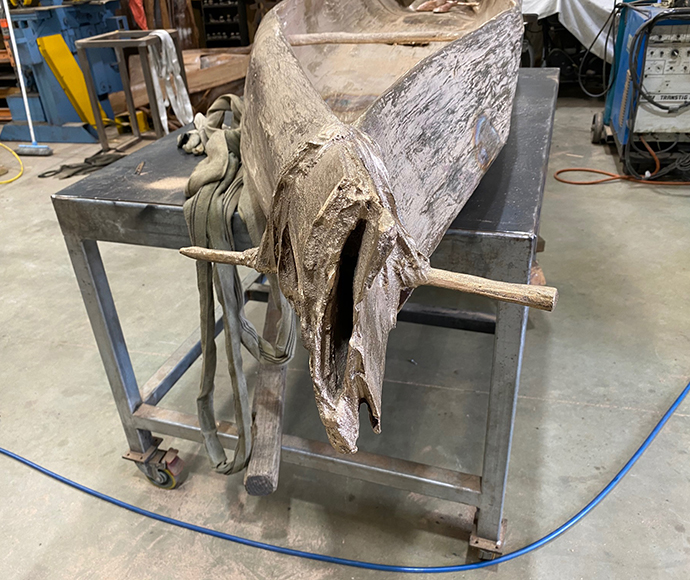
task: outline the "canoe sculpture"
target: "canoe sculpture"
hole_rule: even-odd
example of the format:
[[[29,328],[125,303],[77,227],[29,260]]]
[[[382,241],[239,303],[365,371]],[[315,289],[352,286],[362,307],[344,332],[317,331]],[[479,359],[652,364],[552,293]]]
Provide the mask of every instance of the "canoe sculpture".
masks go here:
[[[266,227],[254,264],[257,270],[277,274],[281,290],[299,316],[303,341],[310,354],[310,367],[318,409],[332,446],[342,452],[357,452],[360,404],[366,402],[374,432],[381,429],[381,396],[387,341],[400,307],[426,274],[429,257],[506,141],[516,84],[523,26],[519,2],[511,0],[481,0],[477,2],[406,2],[402,0],[284,0],[264,18],[257,32],[247,74],[241,148],[245,187],[266,217]]]
[[[263,19],[256,36],[246,80],[241,150],[246,186],[268,219],[256,263],[257,270],[277,273],[281,289],[300,317],[303,342],[310,353],[310,366],[318,409],[333,447],[343,452],[355,452],[359,429],[359,406],[366,402],[374,432],[381,429],[381,394],[388,334],[395,325],[397,312],[428,266],[428,259],[506,141],[517,78],[523,26],[519,2],[508,0],[484,0],[466,5],[438,2],[411,4],[393,0],[284,0]],[[440,6],[444,12],[418,10]]]

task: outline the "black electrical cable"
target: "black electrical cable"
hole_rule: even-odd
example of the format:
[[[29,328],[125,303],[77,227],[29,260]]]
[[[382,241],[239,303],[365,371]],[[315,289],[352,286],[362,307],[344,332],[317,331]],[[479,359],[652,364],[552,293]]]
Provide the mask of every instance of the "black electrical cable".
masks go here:
[[[678,145],[679,141],[679,137],[676,135],[675,141],[670,145],[667,147],[663,149],[660,148],[660,144],[657,140],[657,145],[659,149],[657,152],[657,154],[670,152],[674,148]]]
[[[611,31],[615,25],[616,15],[622,8],[622,4],[615,4],[607,19],[586,51],[579,65],[577,77],[580,88],[586,95],[592,98],[598,98],[606,95],[612,86],[615,78],[615,73],[611,75],[606,84],[606,57],[608,50],[608,44]],[[604,55],[602,67],[602,80],[606,85],[604,90],[600,93],[590,93],[584,86],[582,74],[585,68],[585,64],[597,40],[611,20],[604,46]],[[614,63],[615,68],[615,58]]]
[[[656,142],[658,150],[656,153],[659,154],[667,153],[674,149],[678,145],[679,141],[679,138],[676,134],[675,140],[667,147],[662,149],[659,141],[657,140]],[[647,154],[647,151],[639,148],[637,144],[633,140],[632,145],[636,152]]]
[[[649,4],[648,0],[638,0],[637,2],[621,3],[615,4],[606,20],[589,46],[580,62],[578,70],[578,83],[582,91],[588,96],[592,98],[599,98],[605,96],[614,84],[617,73],[617,62],[614,56],[612,65],[613,69],[609,75],[609,79],[604,90],[600,93],[591,93],[585,88],[582,74],[585,69],[585,64],[597,40],[603,31],[608,27],[604,45],[604,57],[602,60],[602,81],[606,80],[606,57],[608,53],[608,45],[612,36],[614,39],[614,44],[617,36],[618,26],[616,17],[625,9],[638,10],[640,6]]]

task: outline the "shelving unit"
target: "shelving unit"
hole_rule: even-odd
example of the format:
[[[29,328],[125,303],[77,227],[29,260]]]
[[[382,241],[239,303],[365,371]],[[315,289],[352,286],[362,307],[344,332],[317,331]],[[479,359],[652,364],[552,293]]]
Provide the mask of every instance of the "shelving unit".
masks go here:
[[[202,0],[201,4],[204,27],[204,32],[207,48],[220,47],[245,46],[249,44],[246,7],[245,2],[241,0]]]
[[[10,56],[7,50],[0,44],[0,123],[12,121],[12,119],[7,101],[7,97],[19,91],[17,84],[17,80]]]

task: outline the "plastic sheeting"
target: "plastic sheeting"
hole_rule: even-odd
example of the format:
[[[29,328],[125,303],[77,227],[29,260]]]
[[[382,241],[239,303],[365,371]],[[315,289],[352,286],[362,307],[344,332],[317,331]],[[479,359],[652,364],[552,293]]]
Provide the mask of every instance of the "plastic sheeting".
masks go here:
[[[522,14],[537,14],[540,19],[557,13],[560,21],[585,47],[589,47],[606,21],[614,7],[615,0],[523,0]],[[604,50],[606,31],[604,31],[597,40],[591,51],[600,58],[604,58]],[[610,38],[606,58],[608,62],[612,62],[614,38]]]

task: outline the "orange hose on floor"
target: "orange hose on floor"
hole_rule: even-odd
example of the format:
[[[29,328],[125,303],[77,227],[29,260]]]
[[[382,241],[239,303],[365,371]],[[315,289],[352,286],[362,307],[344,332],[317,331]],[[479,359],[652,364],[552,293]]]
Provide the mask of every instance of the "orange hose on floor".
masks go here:
[[[630,176],[618,174],[602,170],[590,168],[570,168],[558,170],[554,174],[554,178],[560,182],[575,185],[592,185],[610,182],[618,180],[646,184],[651,184],[663,186],[690,186],[690,182],[674,181],[656,181],[645,179],[638,179]],[[564,179],[559,175],[569,172],[583,172],[606,176],[605,178],[588,181],[577,181]],[[651,176],[654,176],[660,169],[660,162],[657,155],[643,138],[639,138],[654,160],[655,164],[655,169]]]

